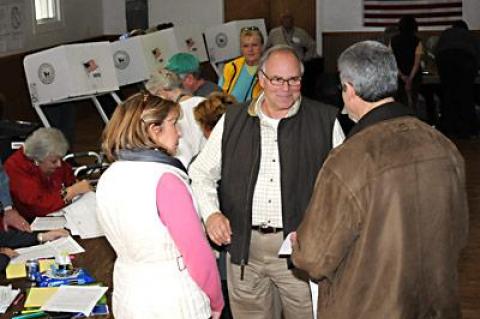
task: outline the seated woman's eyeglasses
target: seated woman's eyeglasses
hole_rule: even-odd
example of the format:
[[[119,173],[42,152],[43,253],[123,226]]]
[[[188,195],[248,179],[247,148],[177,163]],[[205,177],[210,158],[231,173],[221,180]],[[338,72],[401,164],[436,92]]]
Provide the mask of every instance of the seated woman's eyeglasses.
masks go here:
[[[270,83],[274,86],[279,86],[277,87],[283,86],[286,82],[289,86],[296,87],[301,85],[302,76],[297,76],[286,79],[281,77],[270,77],[262,70],[260,70],[260,71]]]

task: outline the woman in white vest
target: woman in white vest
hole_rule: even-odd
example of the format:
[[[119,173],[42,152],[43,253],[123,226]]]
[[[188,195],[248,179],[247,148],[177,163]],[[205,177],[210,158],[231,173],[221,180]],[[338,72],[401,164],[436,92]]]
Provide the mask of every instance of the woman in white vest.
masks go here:
[[[180,111],[178,104],[147,93],[140,93],[133,96],[117,107],[103,134],[102,147],[107,157],[114,162],[101,177],[97,187],[98,217],[108,239],[117,254],[113,276],[114,286],[112,303],[114,316],[118,319],[151,318],[218,318],[223,306],[223,301],[219,277],[214,257],[204,234],[188,183],[188,178],[182,164],[172,156],[177,150],[180,134],[176,125]]]

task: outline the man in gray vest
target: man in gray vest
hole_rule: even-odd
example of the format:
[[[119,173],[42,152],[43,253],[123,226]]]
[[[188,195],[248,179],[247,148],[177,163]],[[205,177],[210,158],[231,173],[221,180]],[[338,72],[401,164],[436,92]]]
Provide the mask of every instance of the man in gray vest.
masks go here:
[[[204,148],[190,168],[193,192],[198,201],[200,211],[205,223],[209,237],[218,245],[226,245],[228,251],[227,275],[230,303],[234,319],[274,318],[274,295],[280,296],[284,319],[312,318],[312,308],[308,284],[298,270],[290,267],[286,258],[278,257],[278,251],[286,235],[296,230],[302,218],[312,192],[316,175],[331,148],[342,141],[344,136],[336,118],[337,109],[302,97],[300,93],[303,64],[292,47],[282,45],[273,47],[266,51],[259,64],[259,81],[263,91],[258,98],[250,102],[230,107],[214,128]],[[218,190],[217,183],[221,180]]]

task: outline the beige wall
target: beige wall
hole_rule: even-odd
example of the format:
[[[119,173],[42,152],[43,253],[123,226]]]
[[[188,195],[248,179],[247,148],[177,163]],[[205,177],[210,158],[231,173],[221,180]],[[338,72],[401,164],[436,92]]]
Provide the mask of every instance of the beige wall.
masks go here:
[[[102,1],[98,0],[61,0],[62,14],[62,22],[60,26],[51,31],[39,32],[35,32],[34,21],[34,10],[33,6],[34,0],[23,0],[24,6],[23,48],[17,50],[4,52],[0,52],[0,56],[4,56],[12,54],[44,48],[67,42],[72,42],[89,38],[100,36],[104,34],[103,15]],[[14,0],[15,4],[20,1]]]

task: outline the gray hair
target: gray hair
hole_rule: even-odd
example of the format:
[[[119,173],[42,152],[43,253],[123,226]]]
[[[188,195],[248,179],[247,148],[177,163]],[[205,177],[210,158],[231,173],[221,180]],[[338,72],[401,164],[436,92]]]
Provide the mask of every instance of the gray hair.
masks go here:
[[[356,94],[366,102],[375,102],[385,98],[394,96],[397,90],[397,78],[398,74],[396,61],[391,49],[380,43],[375,41],[364,41],[355,44],[346,49],[340,56],[338,60],[338,69],[340,73],[340,79],[342,83],[350,83],[354,89]]]
[[[69,145],[65,137],[61,131],[55,128],[39,128],[30,136],[26,140],[24,146],[24,154],[30,159],[35,161],[42,162],[47,157],[52,155],[57,156],[63,157],[68,151]]]
[[[262,72],[266,72],[265,67],[265,65],[267,61],[273,53],[278,52],[286,52],[290,53],[295,57],[299,64],[300,71],[302,76],[304,72],[304,66],[302,61],[295,50],[290,46],[281,44],[282,45],[277,45],[273,46],[264,52],[264,53],[259,61],[259,65],[258,69],[264,71]]]
[[[161,69],[157,71],[159,72],[155,72],[150,75],[150,79],[145,83],[145,87],[150,93],[154,94],[158,89],[171,90],[177,89],[182,87],[182,80],[179,75],[173,72],[169,71],[165,69]]]

